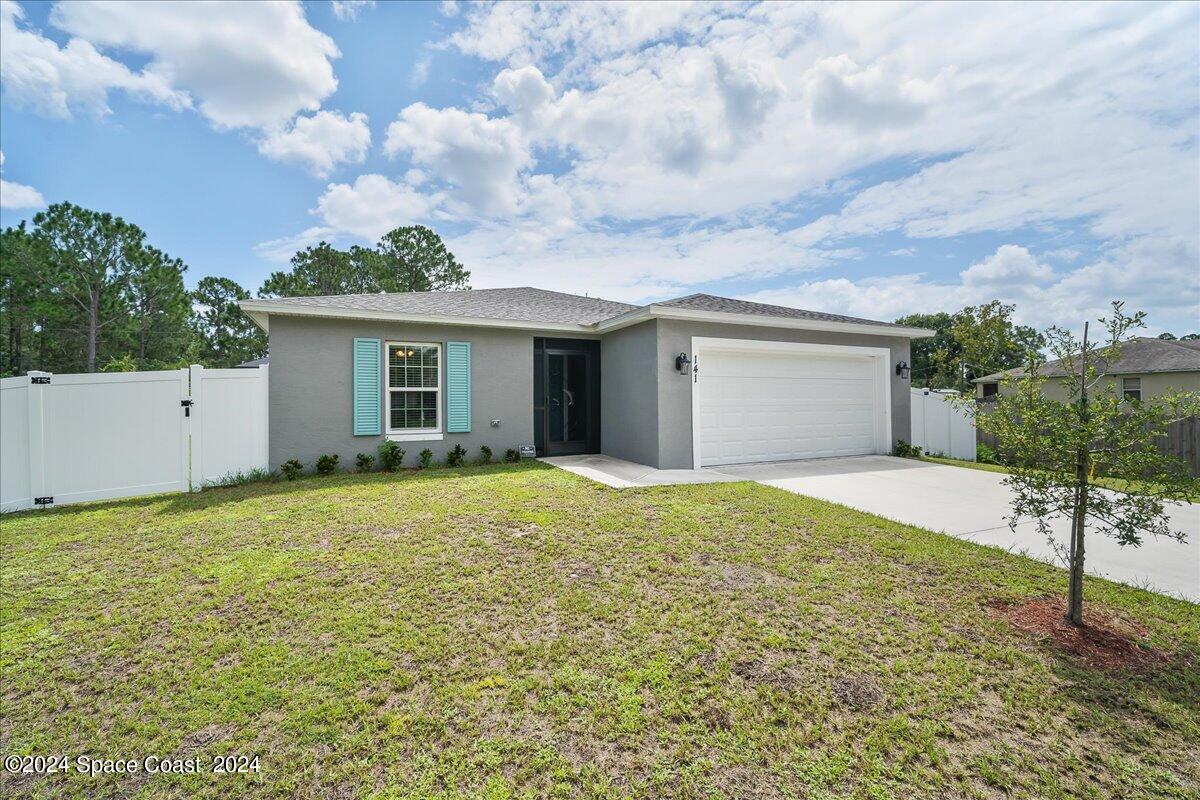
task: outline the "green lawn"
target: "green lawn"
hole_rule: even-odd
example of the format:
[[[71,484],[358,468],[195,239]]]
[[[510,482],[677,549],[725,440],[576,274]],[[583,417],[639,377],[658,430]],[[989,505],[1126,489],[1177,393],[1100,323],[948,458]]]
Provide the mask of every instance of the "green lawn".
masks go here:
[[[538,463],[416,473],[307,479],[5,516],[0,537],[0,752],[136,758],[258,754],[262,772],[246,776],[0,776],[0,796],[372,798],[481,797],[907,798],[914,797],[1200,797],[1200,606],[1089,578],[1090,610],[1106,606],[1146,643],[1170,655],[1156,666],[1116,671],[1095,668],[993,615],[987,603],[1063,594],[1065,574],[1049,566],[755,484],[718,484],[615,491]]]
[[[969,461],[945,457],[922,455],[919,459],[927,462],[992,472],[999,473],[1009,473],[1007,466],[998,464]],[[1124,479],[1095,476],[1090,480],[1094,485],[1117,491],[1125,491],[1129,489],[1132,483]],[[1200,502],[1200,479],[1197,479],[1188,491],[1191,502]],[[1143,486],[1147,484],[1138,484]]]

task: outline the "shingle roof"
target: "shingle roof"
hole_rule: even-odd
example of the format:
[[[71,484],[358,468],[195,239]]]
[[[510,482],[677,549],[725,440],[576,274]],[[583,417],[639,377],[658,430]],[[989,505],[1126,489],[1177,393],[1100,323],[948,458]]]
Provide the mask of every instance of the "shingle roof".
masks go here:
[[[1162,372],[1200,371],[1200,342],[1168,340],[1146,337],[1138,337],[1122,344],[1119,358],[1104,365],[1104,371],[1109,374],[1128,374]],[[1048,377],[1061,377],[1067,373],[1060,359],[1046,363],[1038,372]],[[1020,367],[975,379],[975,383],[999,381],[1007,375],[1018,377],[1024,376],[1027,372]]]
[[[694,294],[654,304],[660,306],[682,308],[692,310],[789,318],[886,326],[892,326],[892,323],[780,306],[722,297],[702,293]]]
[[[589,325],[632,310],[637,306],[618,302],[528,287],[427,292],[364,294],[280,298],[254,302],[268,304],[283,312],[289,307],[317,308],[404,313],[418,315]]]
[[[856,324],[898,329],[899,335],[912,335],[913,329],[885,322],[745,301],[705,294],[696,294],[643,306],[528,287],[404,293],[389,293],[259,299],[242,301],[242,305],[253,314],[321,314],[325,312],[346,317],[348,312],[381,313],[430,318],[456,318],[505,322],[575,325],[587,327],[642,309],[652,310],[666,308],[824,322]]]

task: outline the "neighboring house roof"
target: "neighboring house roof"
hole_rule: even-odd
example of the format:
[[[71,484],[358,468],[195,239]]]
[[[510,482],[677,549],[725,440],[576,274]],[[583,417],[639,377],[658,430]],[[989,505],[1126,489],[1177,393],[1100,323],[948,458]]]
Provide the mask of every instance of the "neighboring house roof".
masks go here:
[[[1200,341],[1187,341],[1169,340],[1147,337],[1137,337],[1122,344],[1120,355],[1116,360],[1103,365],[1103,371],[1108,374],[1129,374],[1200,371]],[[1027,370],[1019,367],[975,379],[975,383],[997,382],[1007,376],[1023,377]],[[1066,375],[1066,369],[1060,359],[1046,363],[1038,372],[1047,377],[1062,377]]]
[[[262,366],[269,366],[269,356],[265,356],[260,358],[249,360],[236,365],[235,368],[256,368]]]
[[[657,317],[828,330],[863,331],[897,336],[918,337],[932,335],[932,331],[883,322],[699,294],[642,306],[528,287],[428,292],[352,295],[243,300],[239,305],[258,324],[267,330],[271,314],[344,318],[373,319],[442,324],[472,325],[596,333],[614,330]]]

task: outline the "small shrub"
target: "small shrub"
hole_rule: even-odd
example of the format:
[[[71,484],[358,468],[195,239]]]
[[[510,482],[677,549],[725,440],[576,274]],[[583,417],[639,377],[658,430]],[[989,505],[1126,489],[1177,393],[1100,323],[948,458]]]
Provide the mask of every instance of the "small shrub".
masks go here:
[[[359,473],[364,473],[368,472],[372,469],[374,462],[374,457],[365,453],[358,453],[356,459],[356,468]]]
[[[334,474],[340,457],[336,454],[326,454],[318,457],[316,464],[316,470],[317,474],[325,476]]]
[[[295,459],[291,459],[280,465],[280,471],[287,480],[294,480],[302,474],[304,466],[301,462]]]
[[[488,445],[483,445],[480,447],[481,455],[479,461],[480,464],[487,464],[491,462],[493,455],[492,449]]]
[[[400,468],[405,452],[396,442],[388,440],[380,444],[377,450],[381,469],[386,472],[394,472]]]
[[[463,448],[461,444],[457,444],[447,453],[446,462],[448,467],[460,467],[463,463],[467,451]]]
[[[432,462],[433,454],[430,449],[427,448],[420,451],[418,458],[418,467],[422,469],[430,467]]]
[[[253,483],[273,480],[277,478],[275,474],[265,469],[259,468],[230,472],[218,479],[204,482],[203,487],[208,488],[243,485]]]
[[[906,441],[901,439],[894,444],[893,455],[899,457],[910,457],[915,458],[920,457],[922,450],[921,446],[916,446],[911,444]]]
[[[510,448],[506,450],[504,458],[505,462],[512,463],[517,463],[520,459],[520,455],[518,450],[514,448]]]
[[[998,463],[996,452],[987,444],[981,443],[977,445],[976,461],[980,463],[994,464]]]

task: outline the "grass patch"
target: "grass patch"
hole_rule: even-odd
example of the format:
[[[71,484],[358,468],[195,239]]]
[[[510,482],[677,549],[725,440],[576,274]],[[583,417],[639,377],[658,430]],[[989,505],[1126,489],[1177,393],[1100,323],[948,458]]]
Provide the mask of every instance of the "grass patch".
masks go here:
[[[987,604],[1064,595],[1065,574],[1053,567],[756,484],[715,484],[615,491],[536,462],[465,469],[309,478],[5,516],[0,540],[0,750],[5,754],[87,753],[104,757],[260,755],[261,773],[237,776],[0,776],[2,796],[398,798],[620,797],[1196,797],[1200,789],[1200,607],[1089,577],[1087,599],[1121,617],[1167,660],[1145,669],[1097,669],[994,615]]]
[[[1008,474],[1009,470],[1005,465],[962,460],[944,457],[923,455],[919,459],[927,462],[991,472]],[[1091,484],[1116,491],[1127,491],[1139,484],[1124,479],[1093,476]],[[1189,497],[1192,502],[1200,502],[1200,478],[1194,481],[1194,488],[1189,489]]]

